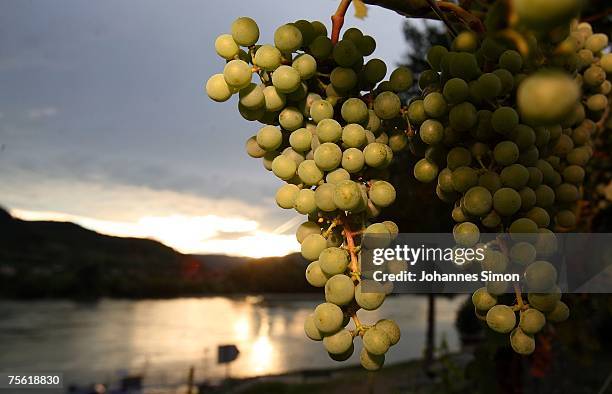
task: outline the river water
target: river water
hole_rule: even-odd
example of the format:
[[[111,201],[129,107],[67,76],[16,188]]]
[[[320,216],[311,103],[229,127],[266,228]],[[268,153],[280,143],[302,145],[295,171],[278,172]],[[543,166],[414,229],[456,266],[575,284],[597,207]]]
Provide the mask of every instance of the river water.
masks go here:
[[[34,371],[63,372],[65,385],[75,383],[109,382],[129,373],[142,373],[152,382],[180,380],[186,376],[189,366],[194,366],[197,379],[217,379],[228,373],[225,367],[216,363],[218,345],[235,344],[241,353],[228,369],[232,377],[246,377],[341,365],[329,359],[321,344],[308,340],[303,333],[303,320],[320,301],[320,296],[221,297],[187,298],[163,300],[104,300],[94,303],[82,303],[71,301],[0,301],[0,371]],[[358,313],[364,323],[387,317],[396,320],[402,329],[402,340],[387,354],[387,364],[421,357],[424,349],[427,302],[425,297],[403,295],[389,298],[378,311]],[[437,342],[444,336],[452,350],[460,346],[454,324],[456,312],[464,297],[450,299],[438,298],[436,302]],[[358,364],[358,350],[348,362]]]

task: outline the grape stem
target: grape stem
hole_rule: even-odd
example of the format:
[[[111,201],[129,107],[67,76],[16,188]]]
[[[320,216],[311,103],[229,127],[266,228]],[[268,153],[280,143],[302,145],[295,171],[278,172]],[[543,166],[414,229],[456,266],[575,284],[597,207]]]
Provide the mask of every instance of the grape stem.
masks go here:
[[[597,128],[597,132],[600,133],[605,129],[605,125],[610,115],[610,106],[606,106],[606,108],[600,119],[596,124]]]
[[[517,305],[520,311],[526,309],[526,304],[523,302],[521,289],[518,283],[515,283],[513,284],[517,302]]]
[[[341,1],[335,13],[331,16],[332,24],[332,31],[331,40],[334,45],[339,41],[340,32],[344,23],[344,19],[348,8],[352,0],[341,0]]]
[[[437,1],[438,10],[443,10],[448,11],[453,13],[460,19],[464,22],[471,28],[480,34],[486,30],[481,20],[460,6],[454,3],[446,1]],[[429,2],[431,0],[426,0]]]
[[[453,37],[457,37],[457,32],[456,30],[452,25],[446,16],[442,11],[438,5],[435,0],[427,0],[427,2],[431,8],[432,10],[436,15],[446,26],[449,32]]]
[[[344,235],[346,239],[347,243],[347,247],[350,255],[350,259],[349,268],[353,274],[358,272],[358,261],[356,253],[356,248],[353,236],[353,232],[351,231],[350,227],[345,220],[343,224],[344,228]]]

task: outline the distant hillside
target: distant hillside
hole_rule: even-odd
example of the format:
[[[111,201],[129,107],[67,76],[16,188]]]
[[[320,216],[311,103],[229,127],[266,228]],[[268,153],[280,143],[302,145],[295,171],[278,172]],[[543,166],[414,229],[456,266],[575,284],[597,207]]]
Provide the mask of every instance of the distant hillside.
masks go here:
[[[300,292],[311,290],[304,279],[303,271],[306,263],[298,254],[279,258],[252,259],[219,255],[190,256],[182,254],[156,241],[145,239],[112,237],[91,231],[72,223],[42,221],[32,222],[13,219],[5,210],[0,210],[0,297],[21,298],[46,297],[87,298],[106,297],[169,297],[217,293]]]

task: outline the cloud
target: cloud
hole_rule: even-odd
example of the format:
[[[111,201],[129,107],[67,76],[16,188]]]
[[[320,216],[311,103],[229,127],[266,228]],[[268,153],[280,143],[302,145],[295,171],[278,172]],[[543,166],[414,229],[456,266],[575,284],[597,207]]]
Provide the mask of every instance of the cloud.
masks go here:
[[[28,118],[35,120],[38,119],[42,118],[53,117],[57,115],[59,111],[57,108],[53,107],[43,107],[41,108],[36,108],[28,110],[27,113]]]

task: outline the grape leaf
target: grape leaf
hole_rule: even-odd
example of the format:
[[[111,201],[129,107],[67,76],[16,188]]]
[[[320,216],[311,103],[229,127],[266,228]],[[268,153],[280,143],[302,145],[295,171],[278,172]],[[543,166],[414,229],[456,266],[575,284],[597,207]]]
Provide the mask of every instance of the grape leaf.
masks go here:
[[[355,17],[360,19],[364,19],[367,15],[367,7],[363,2],[363,0],[353,0],[353,4],[355,9]]]

